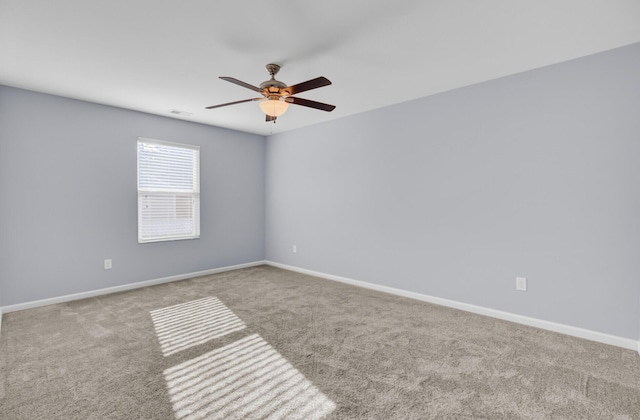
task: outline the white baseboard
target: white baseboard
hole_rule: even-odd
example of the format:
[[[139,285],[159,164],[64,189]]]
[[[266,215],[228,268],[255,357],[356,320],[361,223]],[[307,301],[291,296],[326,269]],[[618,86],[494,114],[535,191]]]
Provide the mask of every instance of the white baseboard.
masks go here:
[[[488,308],[404,290],[333,275],[266,260],[265,264],[275,267],[356,286],[431,303],[491,317],[564,334],[593,341],[633,350],[640,352],[640,341],[571,326]]]
[[[446,299],[423,294],[324,273],[266,260],[252,262],[172,276],[118,286],[45,299],[0,307],[0,335],[2,324],[2,314],[22,310],[87,298],[181,280],[266,264],[271,266],[369,289],[388,293],[457,309],[547,330],[628,349],[635,350],[640,354],[640,341],[548,321]]]
[[[177,275],[156,279],[133,283],[123,285],[67,295],[51,298],[0,307],[0,314],[39,307],[59,303],[67,302],[102,295],[124,291],[165,283],[229,271],[266,264],[265,260],[252,262],[189,273]]]

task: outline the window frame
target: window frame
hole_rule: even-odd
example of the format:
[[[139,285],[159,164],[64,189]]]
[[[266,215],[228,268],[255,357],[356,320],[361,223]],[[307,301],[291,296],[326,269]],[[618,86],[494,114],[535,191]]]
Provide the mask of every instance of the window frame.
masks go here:
[[[142,137],[138,137],[136,143],[137,186],[138,234],[138,244],[146,243],[164,242],[195,239],[200,239],[200,146],[154,139]],[[140,168],[141,157],[140,155],[141,145],[148,145],[163,146],[196,151],[193,163],[194,188],[187,190],[183,189],[159,188],[140,188],[140,181],[141,177]],[[188,233],[170,233],[166,231],[153,235],[145,234],[144,231],[143,203],[152,195],[157,197],[174,197],[176,202],[186,196],[191,197],[192,201],[191,206],[191,231]],[[178,213],[180,209],[177,204],[174,204],[174,212]],[[174,214],[173,222],[177,223],[178,216]]]

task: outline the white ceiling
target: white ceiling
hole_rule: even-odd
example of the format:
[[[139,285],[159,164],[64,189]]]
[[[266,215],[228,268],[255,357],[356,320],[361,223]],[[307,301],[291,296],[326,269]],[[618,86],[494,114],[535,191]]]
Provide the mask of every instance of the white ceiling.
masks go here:
[[[43,92],[167,116],[174,109],[192,113],[186,120],[264,135],[285,131],[580,57],[640,41],[640,0],[337,0],[255,0],[233,1],[191,0],[0,0],[0,84]],[[266,123],[257,103],[251,102],[208,111],[206,106],[255,97],[257,93],[217,78],[228,75],[257,86],[269,77],[264,67],[270,61],[283,65],[277,78],[290,85],[325,75],[334,85],[298,94],[304,98],[337,105],[332,113],[292,105],[276,124]]]

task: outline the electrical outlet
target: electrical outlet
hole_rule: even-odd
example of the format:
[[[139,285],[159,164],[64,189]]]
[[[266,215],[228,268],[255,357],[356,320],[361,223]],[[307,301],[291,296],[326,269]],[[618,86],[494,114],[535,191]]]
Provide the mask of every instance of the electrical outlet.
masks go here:
[[[521,291],[527,291],[527,279],[523,277],[517,277],[516,280],[516,290]]]
[[[293,253],[297,253],[297,245],[293,245],[292,250]]]
[[[112,259],[109,258],[104,260],[104,269],[107,270],[111,269],[112,267]]]

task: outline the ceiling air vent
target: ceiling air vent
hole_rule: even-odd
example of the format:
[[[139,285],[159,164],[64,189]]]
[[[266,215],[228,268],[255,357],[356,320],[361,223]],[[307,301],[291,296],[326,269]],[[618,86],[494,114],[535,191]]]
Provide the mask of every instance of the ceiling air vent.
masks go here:
[[[190,117],[194,115],[193,113],[192,113],[173,109],[169,111],[169,113],[185,117]]]

